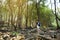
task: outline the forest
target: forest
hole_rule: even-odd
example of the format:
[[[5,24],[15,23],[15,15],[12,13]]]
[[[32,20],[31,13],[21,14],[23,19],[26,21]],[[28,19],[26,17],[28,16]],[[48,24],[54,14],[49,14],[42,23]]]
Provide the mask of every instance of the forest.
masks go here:
[[[27,32],[30,31],[34,29],[37,28],[37,23],[40,22],[40,28],[44,32],[44,35],[47,30],[52,30],[53,31],[54,30],[55,33],[55,30],[57,30],[60,29],[60,7],[58,7],[58,3],[60,3],[60,0],[59,0],[59,2],[57,2],[57,0],[53,0],[54,2],[52,3],[52,0],[0,0],[0,30],[3,33],[3,32],[9,32],[11,34],[12,33],[12,34],[18,35],[20,33],[20,31],[23,31],[23,34],[21,33],[22,35],[25,35],[25,32]],[[45,37],[43,37],[43,39],[41,39],[41,40],[47,40],[47,39],[45,39]],[[30,39],[30,40],[35,40],[35,39]],[[4,40],[8,40],[8,39],[4,39]],[[14,39],[11,39],[11,40],[14,40]],[[33,32],[35,33],[36,31]],[[38,40],[37,38],[36,40]],[[7,33],[5,34],[6,35]],[[18,40],[18,39],[15,39]],[[23,39],[20,39],[23,40]],[[55,5],[53,6],[53,5]],[[55,8],[53,9],[53,8]],[[49,2],[49,3],[48,3]],[[49,6],[50,6],[50,7]],[[31,34],[31,33],[30,34]],[[42,34],[43,34],[43,33]],[[53,34],[52,34],[53,35]],[[56,36],[56,35],[55,35]],[[28,37],[27,37],[28,38]],[[27,39],[28,40],[28,39]],[[39,40],[40,40],[40,39]],[[49,39],[48,40],[49,40]]]

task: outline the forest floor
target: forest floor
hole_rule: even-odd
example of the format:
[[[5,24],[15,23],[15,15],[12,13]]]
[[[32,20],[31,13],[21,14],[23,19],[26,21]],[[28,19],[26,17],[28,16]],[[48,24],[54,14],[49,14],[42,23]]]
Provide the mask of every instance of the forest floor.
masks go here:
[[[60,33],[55,31],[56,30],[50,30],[45,32],[40,30],[39,34],[36,30],[37,29],[29,29],[31,30],[26,29],[24,30],[20,30],[20,32],[14,32],[16,31],[12,32],[5,32],[7,31],[4,32],[0,31],[0,40],[43,40],[41,39],[46,40],[60,40]],[[54,38],[54,36],[55,36],[55,37]],[[37,39],[37,37],[38,37],[38,38]]]

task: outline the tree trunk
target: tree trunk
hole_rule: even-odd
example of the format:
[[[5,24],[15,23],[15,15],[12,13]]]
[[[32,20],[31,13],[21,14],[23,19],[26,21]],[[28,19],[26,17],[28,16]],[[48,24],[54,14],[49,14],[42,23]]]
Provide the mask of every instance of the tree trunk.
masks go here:
[[[26,26],[27,28],[28,20],[28,0],[27,1],[27,5],[26,3],[27,7],[27,11],[26,20]]]
[[[56,11],[56,0],[54,0],[55,9],[55,13],[56,19],[57,29],[59,29],[60,28],[58,22]]]
[[[40,21],[40,15],[39,17],[40,12],[39,9],[40,4],[40,0],[39,0],[38,4],[36,1],[36,5],[37,11],[38,21]]]

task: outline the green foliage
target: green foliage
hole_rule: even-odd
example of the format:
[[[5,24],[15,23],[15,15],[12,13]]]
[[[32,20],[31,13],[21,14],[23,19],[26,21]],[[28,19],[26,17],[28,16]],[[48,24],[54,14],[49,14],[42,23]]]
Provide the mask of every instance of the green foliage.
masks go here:
[[[12,35],[18,35],[18,32],[12,31],[14,32],[11,32]]]
[[[4,4],[5,6],[2,7],[0,10],[2,10],[2,13],[3,13],[3,17],[6,17],[7,19],[6,20],[12,20],[11,23],[16,24],[17,25],[19,22],[20,26],[23,25],[25,27],[26,24],[26,19],[28,22],[27,23],[30,25],[32,24],[32,21],[35,21],[35,24],[38,19],[38,15],[37,14],[39,14],[39,16],[40,18],[39,19],[40,19],[40,21],[42,23],[43,26],[48,26],[53,23],[54,20],[54,16],[52,12],[51,9],[48,8],[47,6],[45,6],[45,2],[46,2],[46,0],[39,0],[40,1],[39,4],[37,6],[38,6],[38,11],[39,11],[39,13],[37,13],[37,8],[36,8],[36,0],[29,0],[27,1],[27,0],[23,0],[23,1],[22,0],[18,0],[15,2],[11,0],[6,0],[7,3],[6,4]],[[27,9],[27,3],[28,3],[28,1],[32,1],[33,3],[32,3],[30,5],[28,4],[28,9]],[[13,34],[16,34],[14,31]],[[17,20],[15,21],[15,19]],[[5,18],[4,19],[5,20]],[[5,16],[4,16],[5,15]],[[6,15],[7,15],[7,16]],[[10,21],[9,22],[10,22]]]
[[[51,21],[54,21],[51,19],[54,19],[54,16],[52,12],[50,11],[52,10],[47,7],[40,7],[40,21],[42,21],[42,23],[46,22],[46,26],[48,24],[49,25]]]
[[[40,19],[39,17],[41,23],[42,23],[43,26],[47,26],[52,25],[52,24],[54,21],[54,16],[51,10],[52,9],[50,9],[46,6],[45,5],[46,0],[40,0],[40,3],[42,3],[38,5],[39,15]],[[34,0],[31,0],[34,2],[30,5],[29,6],[29,10],[28,8],[29,12],[29,17],[31,18],[32,17],[31,21],[32,20],[37,20],[38,14],[37,16],[37,11],[36,4]]]

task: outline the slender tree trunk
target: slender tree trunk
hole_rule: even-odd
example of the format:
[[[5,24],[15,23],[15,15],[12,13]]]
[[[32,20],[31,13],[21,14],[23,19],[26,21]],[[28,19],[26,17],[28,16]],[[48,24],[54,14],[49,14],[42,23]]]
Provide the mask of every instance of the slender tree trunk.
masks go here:
[[[20,1],[22,0],[18,0],[18,11],[17,22],[17,28],[19,28],[20,30],[21,26],[21,14],[22,14],[21,10],[21,6]]]
[[[37,11],[38,21],[40,21],[40,15],[39,17],[40,12],[39,9],[40,4],[40,0],[39,0],[38,4],[36,1],[36,5]]]
[[[56,19],[57,29],[59,29],[60,28],[58,22],[56,11],[56,0],[54,0],[55,9],[55,13]]]
[[[27,4],[27,10],[26,21],[26,26],[27,28],[28,20],[28,0],[26,0],[27,2],[26,6]]]

